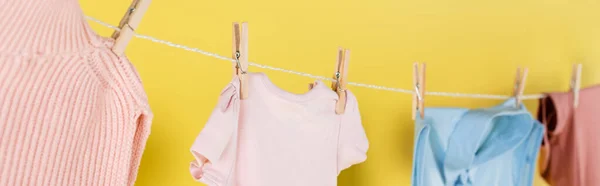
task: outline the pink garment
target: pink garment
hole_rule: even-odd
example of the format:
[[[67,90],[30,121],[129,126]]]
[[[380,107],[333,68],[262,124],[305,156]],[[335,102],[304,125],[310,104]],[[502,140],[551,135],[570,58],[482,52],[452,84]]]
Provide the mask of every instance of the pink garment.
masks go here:
[[[335,104],[338,98],[337,94],[319,81],[309,92],[300,95],[287,92],[277,87],[263,73],[250,73],[248,83],[248,98],[239,100],[239,81],[236,77],[221,93],[217,106],[203,129],[196,139],[190,151],[197,159],[191,163],[190,170],[193,178],[211,186],[337,186],[337,175],[344,169],[366,160],[368,141],[363,129],[356,99],[352,93],[348,91],[346,110],[343,115],[335,115]]]
[[[136,71],[126,58],[117,57],[110,49],[114,41],[97,36],[87,24],[77,0],[0,0],[0,186],[30,186],[37,185],[52,186],[133,185],[146,141],[150,131],[150,121],[152,117],[142,85]]]
[[[546,148],[547,155],[541,166],[542,168],[541,172],[544,178],[553,186],[596,186],[600,184],[600,118],[597,114],[600,113],[600,86],[581,89],[579,105],[575,110],[573,106],[573,95],[571,92],[561,93],[552,93],[546,98],[540,100],[539,119],[546,125],[547,131],[542,148]]]

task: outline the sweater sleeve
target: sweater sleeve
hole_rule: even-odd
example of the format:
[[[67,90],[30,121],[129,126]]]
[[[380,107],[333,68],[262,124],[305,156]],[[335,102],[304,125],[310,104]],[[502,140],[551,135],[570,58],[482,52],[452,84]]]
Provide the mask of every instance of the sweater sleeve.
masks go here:
[[[147,140],[150,134],[150,128],[153,116],[152,112],[150,111],[149,107],[139,108],[135,117],[136,130],[134,134],[133,144],[132,149],[132,154],[130,168],[130,173],[128,183],[128,185],[134,185],[138,172],[139,167],[141,162],[142,155],[146,146]]]
[[[129,60],[125,57],[112,56],[114,57],[118,57],[118,63],[113,63],[115,66],[114,71],[115,77],[112,81],[117,82],[123,82],[123,91],[128,93],[131,98],[134,110],[134,115],[130,123],[134,125],[135,132],[133,134],[131,157],[130,161],[128,185],[134,185],[137,177],[143,154],[147,144],[147,141],[151,132],[151,126],[153,118],[153,114],[150,107],[147,95],[144,88],[141,78],[137,70]]]

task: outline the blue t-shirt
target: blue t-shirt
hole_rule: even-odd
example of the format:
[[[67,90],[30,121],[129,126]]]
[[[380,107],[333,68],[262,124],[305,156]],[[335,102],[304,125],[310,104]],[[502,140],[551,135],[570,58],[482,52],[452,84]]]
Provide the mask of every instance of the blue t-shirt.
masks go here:
[[[490,108],[473,110],[458,108],[425,108],[425,119],[417,119],[415,128],[416,132],[413,167],[412,186],[528,186],[532,185],[535,163],[543,135],[543,126],[531,116],[524,106],[515,109],[515,99],[511,99],[500,105]]]

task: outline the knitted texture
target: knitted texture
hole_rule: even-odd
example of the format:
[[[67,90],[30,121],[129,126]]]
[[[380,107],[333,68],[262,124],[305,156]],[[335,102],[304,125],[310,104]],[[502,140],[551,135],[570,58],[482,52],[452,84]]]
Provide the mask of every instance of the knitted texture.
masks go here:
[[[0,0],[0,185],[6,186],[21,185],[75,186],[82,185],[134,185],[141,158],[150,130],[150,124],[152,117],[142,85],[136,71],[126,58],[115,55],[110,49],[115,41],[96,35],[86,22],[77,0]]]

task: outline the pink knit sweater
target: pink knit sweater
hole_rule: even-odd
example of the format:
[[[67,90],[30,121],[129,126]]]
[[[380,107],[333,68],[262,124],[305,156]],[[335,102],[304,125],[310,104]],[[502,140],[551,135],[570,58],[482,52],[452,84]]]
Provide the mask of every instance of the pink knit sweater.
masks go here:
[[[97,36],[87,24],[77,0],[0,0],[0,186],[25,185],[63,186],[96,185],[133,185],[150,129],[151,114],[143,88],[136,71],[126,58],[116,56],[110,49],[114,41]]]

